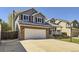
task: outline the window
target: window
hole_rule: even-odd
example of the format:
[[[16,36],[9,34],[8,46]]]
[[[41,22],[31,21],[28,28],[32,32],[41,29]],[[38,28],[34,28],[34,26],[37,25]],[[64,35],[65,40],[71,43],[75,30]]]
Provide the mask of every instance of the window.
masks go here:
[[[70,27],[70,24],[66,24],[66,27]]]
[[[39,23],[43,23],[43,21],[44,23],[43,18],[39,17],[36,17],[35,20],[35,22]]]
[[[42,23],[44,23],[44,19],[42,19]]]
[[[24,20],[28,19],[29,17],[25,15],[24,16]]]
[[[29,16],[24,14],[23,17],[24,22],[25,21],[29,21]]]
[[[38,22],[41,22],[41,20],[42,19],[38,18]]]
[[[37,17],[35,17],[35,22],[37,22]]]
[[[78,24],[75,25],[78,26]]]

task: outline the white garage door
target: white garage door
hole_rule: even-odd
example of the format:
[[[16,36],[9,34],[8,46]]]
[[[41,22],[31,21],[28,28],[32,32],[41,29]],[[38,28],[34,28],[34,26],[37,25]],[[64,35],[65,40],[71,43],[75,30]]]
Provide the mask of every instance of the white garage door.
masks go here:
[[[24,34],[25,38],[25,39],[29,39],[36,38],[46,38],[46,30],[44,29],[33,29],[25,28],[25,36]]]

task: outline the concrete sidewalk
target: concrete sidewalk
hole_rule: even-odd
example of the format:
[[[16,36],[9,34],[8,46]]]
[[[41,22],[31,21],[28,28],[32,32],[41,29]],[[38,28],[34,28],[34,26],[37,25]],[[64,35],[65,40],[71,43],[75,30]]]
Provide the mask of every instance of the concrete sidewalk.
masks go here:
[[[45,40],[25,40],[21,41],[21,43],[28,52],[79,52],[79,44],[68,42],[66,42],[54,39],[45,39],[47,40],[43,39]]]
[[[20,44],[19,40],[15,39],[11,40],[4,40],[0,41],[2,42],[0,45],[0,52],[25,52],[25,50],[21,44]]]

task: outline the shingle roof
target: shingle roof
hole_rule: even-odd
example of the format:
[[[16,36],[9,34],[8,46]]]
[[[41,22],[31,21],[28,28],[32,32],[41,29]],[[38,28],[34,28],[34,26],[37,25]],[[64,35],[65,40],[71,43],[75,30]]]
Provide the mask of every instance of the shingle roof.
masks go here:
[[[14,19],[15,19],[15,21],[18,16],[19,15],[23,13],[24,12],[26,12],[30,10],[34,10],[37,14],[37,11],[33,8],[23,11],[19,11],[15,12],[16,15]]]
[[[72,23],[68,21],[63,19],[52,18],[47,21],[55,20],[58,20],[62,22],[70,23]]]
[[[46,18],[42,13],[38,12],[33,8],[23,11],[16,11],[15,14],[16,14],[14,20],[16,20],[18,16],[19,15],[30,10],[33,10],[37,13],[32,14],[33,16],[39,14],[40,14],[44,17]]]

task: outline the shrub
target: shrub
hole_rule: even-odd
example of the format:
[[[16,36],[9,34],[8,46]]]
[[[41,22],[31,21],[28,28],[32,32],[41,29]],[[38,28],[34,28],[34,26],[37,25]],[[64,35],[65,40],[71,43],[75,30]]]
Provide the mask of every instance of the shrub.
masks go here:
[[[69,38],[67,35],[67,33],[63,32],[62,35],[63,38]]]

